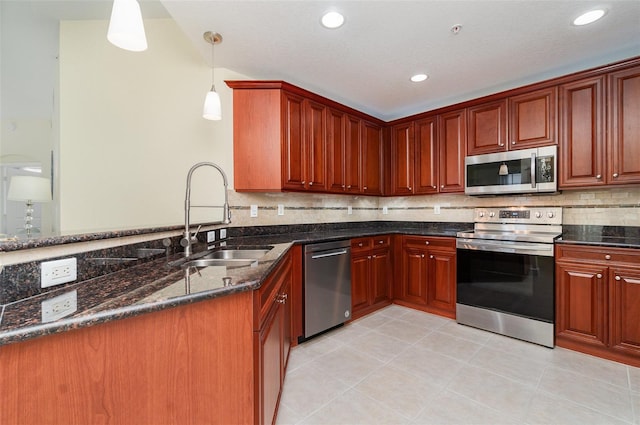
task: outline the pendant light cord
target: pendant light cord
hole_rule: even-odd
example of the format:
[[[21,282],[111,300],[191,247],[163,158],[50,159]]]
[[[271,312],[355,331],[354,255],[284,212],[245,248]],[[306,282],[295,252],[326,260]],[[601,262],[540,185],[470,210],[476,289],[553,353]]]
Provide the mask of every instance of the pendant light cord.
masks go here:
[[[212,48],[211,47],[212,53],[212,86],[211,91],[215,91],[215,82],[214,84],[215,78],[214,80],[215,74],[215,37],[213,41],[211,44]]]

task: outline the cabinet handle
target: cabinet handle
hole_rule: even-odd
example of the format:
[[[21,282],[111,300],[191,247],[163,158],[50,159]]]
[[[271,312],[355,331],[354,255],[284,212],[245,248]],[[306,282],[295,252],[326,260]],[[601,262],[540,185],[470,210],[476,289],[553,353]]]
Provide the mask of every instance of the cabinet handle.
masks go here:
[[[614,173],[613,176],[613,178],[616,178],[620,175],[618,173]]]
[[[425,245],[429,245],[431,243],[429,241],[425,241]]]
[[[597,174],[599,175],[596,175],[596,179],[600,180],[602,178],[601,174]]]
[[[602,277],[602,274],[599,273],[595,276],[599,279],[603,278]]]
[[[275,301],[282,304],[285,304],[288,297],[288,294],[279,294],[276,298],[276,300]]]
[[[606,256],[605,254],[605,259],[608,260],[612,259],[611,258],[611,256],[607,254]]]
[[[615,275],[615,280],[618,281],[622,280],[621,279],[621,277],[617,275],[616,277]]]

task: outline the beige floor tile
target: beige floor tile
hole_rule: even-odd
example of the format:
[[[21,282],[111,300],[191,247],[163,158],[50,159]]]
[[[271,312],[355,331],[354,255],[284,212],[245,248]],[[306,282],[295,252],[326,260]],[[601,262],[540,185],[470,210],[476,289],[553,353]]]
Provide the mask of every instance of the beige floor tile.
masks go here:
[[[640,425],[640,394],[636,393],[632,393],[632,404],[634,412],[635,420],[635,424],[636,424]]]
[[[630,387],[632,391],[636,393],[640,393],[640,368],[639,368],[628,366],[627,368],[628,372]]]
[[[553,367],[547,368],[540,382],[539,389],[556,396],[593,409],[610,416],[629,422],[634,421],[631,399],[631,392],[597,379],[566,370]]]
[[[417,347],[428,349],[435,352],[449,356],[462,361],[467,361],[473,357],[483,346],[467,340],[453,336],[443,332],[435,331],[429,334],[414,344]]]
[[[349,386],[353,386],[364,379],[377,368],[381,367],[385,363],[377,359],[362,352],[344,346],[323,356],[319,357],[313,361],[313,365],[324,374],[334,377]]]
[[[393,304],[382,309],[374,313],[374,314],[378,315],[382,315],[390,318],[397,319],[402,317],[408,313],[415,310],[405,307],[398,305]]]
[[[468,326],[459,324],[454,321],[450,321],[437,330],[439,331],[480,344],[485,344],[491,339],[492,333],[482,330]]]
[[[520,423],[515,420],[507,416],[496,410],[476,402],[470,399],[455,393],[449,391],[445,391],[429,403],[418,417],[413,423],[417,425],[459,425],[463,424],[484,425],[515,425]]]
[[[372,398],[403,415],[413,419],[422,411],[427,402],[435,397],[442,391],[442,387],[435,386],[426,379],[418,375],[406,372],[388,365],[377,370],[370,375],[363,381],[358,384],[355,389]]]
[[[379,333],[375,331],[372,331],[364,335],[354,339],[349,343],[347,345],[348,347],[373,357],[385,363],[397,356],[411,345],[409,343],[384,334]]]
[[[535,392],[535,387],[497,375],[484,369],[468,366],[459,371],[447,387],[447,389],[473,400],[500,412],[506,417],[516,420],[523,420],[530,400]]]
[[[387,316],[377,313],[373,313],[375,314],[368,315],[357,320],[353,323],[372,329],[376,329],[380,326],[390,321],[395,320]]]
[[[559,368],[578,373],[603,382],[607,384],[614,385],[625,389],[629,389],[629,379],[626,365],[574,351],[562,348],[555,348],[551,364]]]
[[[296,412],[283,403],[281,402],[279,406],[276,421],[276,425],[294,425],[300,422],[304,417],[304,416]]]
[[[348,385],[334,377],[316,368],[310,363],[302,366],[291,373],[287,373],[281,397],[281,403],[301,417],[305,417],[348,389]]]
[[[491,333],[489,340],[485,343],[488,347],[514,355],[516,355],[541,362],[548,362],[552,360],[556,350],[563,350],[560,348],[550,348],[536,344],[502,335]]]
[[[546,424],[553,425],[557,424],[570,425],[623,425],[628,423],[613,417],[605,415],[597,411],[584,406],[578,405],[564,399],[541,393],[536,393],[531,401],[526,418],[526,422],[530,424],[537,424],[542,425]]]
[[[407,313],[398,318],[398,320],[411,323],[415,325],[420,326],[429,330],[436,330],[449,323],[454,321],[450,319],[426,313],[416,310],[409,309]]]
[[[334,340],[342,344],[346,344],[350,342],[355,339],[372,332],[372,329],[361,325],[356,322],[347,324],[343,326],[335,329],[325,334],[326,337]]]
[[[392,410],[385,407],[378,402],[355,390],[350,390],[336,399],[331,403],[324,406],[302,421],[301,424],[334,425],[355,425],[359,424],[366,425],[372,425],[379,424],[383,425],[394,424],[402,425],[411,423],[409,419]]]
[[[512,354],[502,351],[496,350],[489,346],[485,346],[477,352],[470,362],[475,367],[482,368],[501,376],[516,380],[524,384],[534,386],[539,382],[544,372],[547,367],[547,363],[517,354]]]
[[[377,327],[376,332],[404,341],[408,343],[412,344],[424,337],[431,331],[420,326],[415,325],[411,323],[398,320],[392,320]]]
[[[459,371],[464,365],[464,363],[453,358],[423,348],[412,346],[405,350],[390,363],[392,366],[411,374],[414,374],[426,380],[436,386],[444,387]]]

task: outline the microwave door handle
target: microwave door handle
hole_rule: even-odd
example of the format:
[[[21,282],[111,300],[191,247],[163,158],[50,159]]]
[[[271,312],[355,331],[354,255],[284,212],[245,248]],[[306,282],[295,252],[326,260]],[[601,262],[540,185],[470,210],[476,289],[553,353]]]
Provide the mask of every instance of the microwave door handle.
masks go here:
[[[536,166],[537,168],[536,159],[536,154],[535,152],[531,154],[531,167],[530,171],[531,175],[531,186],[532,188],[536,188]]]

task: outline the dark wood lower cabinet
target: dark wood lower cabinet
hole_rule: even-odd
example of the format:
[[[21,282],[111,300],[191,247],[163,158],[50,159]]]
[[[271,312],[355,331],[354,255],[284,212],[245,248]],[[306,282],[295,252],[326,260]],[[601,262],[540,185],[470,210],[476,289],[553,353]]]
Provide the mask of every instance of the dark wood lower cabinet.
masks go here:
[[[391,236],[378,236],[374,237],[353,239],[351,243],[352,253],[351,270],[352,282],[352,319],[359,318],[391,303],[392,295],[392,285]]]
[[[399,264],[399,281],[397,281],[394,302],[399,304],[448,317],[455,318],[456,289],[456,257],[455,238],[435,237],[403,236],[402,241],[401,258]]]
[[[556,250],[556,345],[640,367],[640,323],[638,313],[640,309],[640,251],[631,249],[563,245],[557,245]]]

